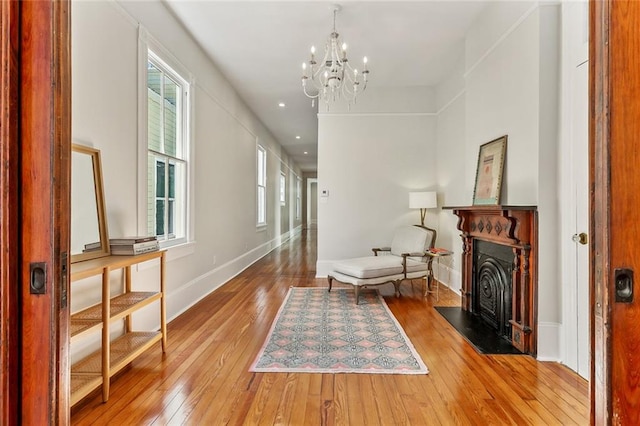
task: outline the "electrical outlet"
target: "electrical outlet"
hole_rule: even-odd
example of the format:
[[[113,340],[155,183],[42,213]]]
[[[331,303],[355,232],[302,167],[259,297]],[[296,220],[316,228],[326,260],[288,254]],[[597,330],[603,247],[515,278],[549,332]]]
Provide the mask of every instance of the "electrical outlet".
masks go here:
[[[214,255],[213,258],[213,265],[216,265],[217,261],[216,255]]]

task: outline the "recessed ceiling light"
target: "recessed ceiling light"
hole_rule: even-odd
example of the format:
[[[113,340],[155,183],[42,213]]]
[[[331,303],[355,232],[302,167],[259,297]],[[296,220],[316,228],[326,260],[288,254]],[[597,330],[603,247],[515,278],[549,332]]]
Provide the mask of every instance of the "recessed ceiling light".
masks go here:
[[[301,136],[298,135],[294,137],[299,140],[300,138],[301,140]]]
[[[304,153],[305,155],[309,153],[307,152],[306,150]]]
[[[283,102],[281,102],[277,105],[282,108],[286,107],[285,106],[285,103]]]

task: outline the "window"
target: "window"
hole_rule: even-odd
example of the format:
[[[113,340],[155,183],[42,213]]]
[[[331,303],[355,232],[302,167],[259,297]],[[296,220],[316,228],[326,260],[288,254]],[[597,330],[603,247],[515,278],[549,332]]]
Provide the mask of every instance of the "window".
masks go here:
[[[296,187],[296,219],[301,219],[301,178],[297,176]]]
[[[280,202],[282,206],[286,205],[286,176],[284,172],[281,172],[280,179]]]
[[[266,157],[266,151],[262,146],[258,145],[257,150],[257,225],[262,226],[266,225],[266,164],[267,166]]]
[[[146,230],[148,235],[156,235],[159,241],[165,241],[171,244],[187,241],[187,216],[189,129],[189,83],[149,49],[146,67],[147,125],[147,205]]]

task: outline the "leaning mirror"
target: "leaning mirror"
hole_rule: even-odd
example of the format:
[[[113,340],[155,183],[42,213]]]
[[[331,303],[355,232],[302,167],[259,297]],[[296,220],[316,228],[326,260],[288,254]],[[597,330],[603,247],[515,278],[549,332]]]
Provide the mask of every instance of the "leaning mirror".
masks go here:
[[[94,148],[72,144],[71,186],[71,263],[75,262],[92,259],[109,255],[109,243],[103,191],[100,151]]]

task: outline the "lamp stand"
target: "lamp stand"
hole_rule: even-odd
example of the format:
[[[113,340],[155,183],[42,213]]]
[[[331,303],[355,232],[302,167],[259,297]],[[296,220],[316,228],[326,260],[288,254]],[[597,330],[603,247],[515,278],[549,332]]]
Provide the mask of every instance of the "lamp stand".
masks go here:
[[[425,227],[424,223],[426,214],[426,208],[420,208],[421,224],[421,226]]]

